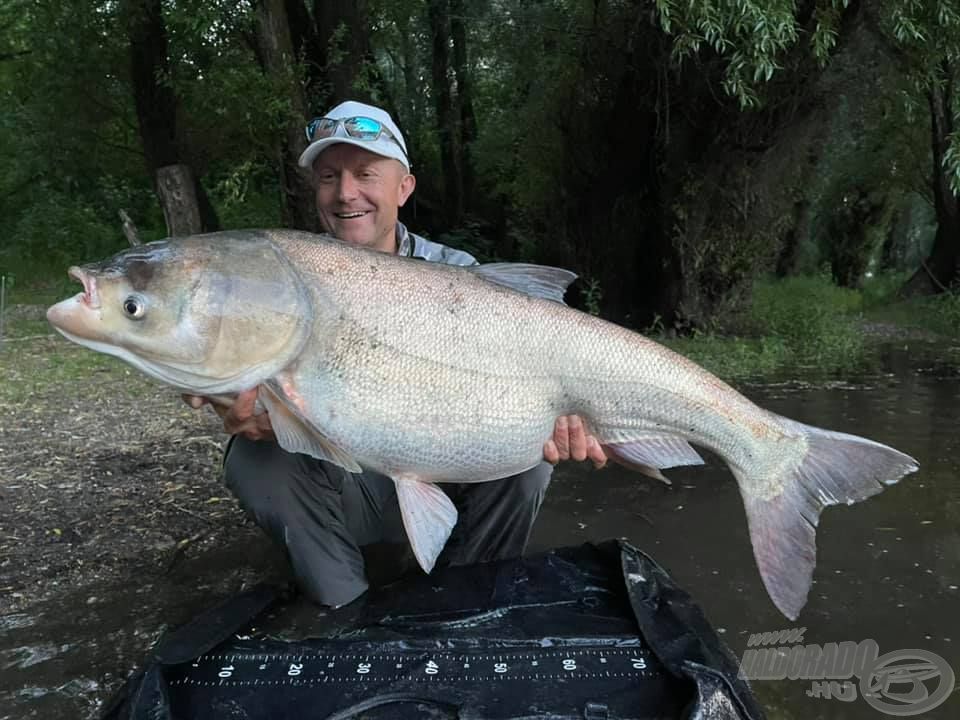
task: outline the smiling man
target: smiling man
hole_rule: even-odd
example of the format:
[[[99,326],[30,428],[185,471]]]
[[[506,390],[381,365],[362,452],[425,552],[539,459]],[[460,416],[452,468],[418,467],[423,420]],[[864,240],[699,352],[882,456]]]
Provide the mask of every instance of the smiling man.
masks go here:
[[[263,529],[285,549],[301,589],[314,601],[331,606],[346,605],[369,587],[363,549],[378,545],[396,553],[395,568],[411,563],[393,480],[369,471],[354,475],[331,463],[284,451],[276,442],[268,413],[255,414],[256,389],[241,394],[229,410],[214,404],[232,438],[224,462],[226,484]],[[382,252],[462,266],[478,264],[473,256],[410,233],[398,219],[399,211],[416,187],[403,136],[389,114],[378,107],[346,101],[307,125],[308,146],[298,162],[311,168],[319,215],[326,230],[342,240]],[[564,459],[591,460],[599,467],[607,460],[597,441],[587,434],[576,416],[557,419],[554,435],[544,446],[545,462],[517,476],[485,483],[441,485],[458,509],[458,521],[437,564],[463,564],[516,557],[523,553],[551,477],[552,464]],[[200,407],[207,399],[187,396],[190,406]]]

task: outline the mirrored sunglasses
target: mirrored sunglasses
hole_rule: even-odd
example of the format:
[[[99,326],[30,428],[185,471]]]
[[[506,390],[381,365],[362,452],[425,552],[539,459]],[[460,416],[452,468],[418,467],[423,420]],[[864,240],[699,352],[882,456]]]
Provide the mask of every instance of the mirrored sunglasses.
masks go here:
[[[406,152],[399,141],[384,124],[375,119],[361,116],[337,119],[325,117],[315,118],[308,123],[305,130],[307,140],[311,143],[334,135],[338,126],[342,125],[347,135],[354,139],[372,142],[378,139],[383,135],[398,145],[406,157]]]

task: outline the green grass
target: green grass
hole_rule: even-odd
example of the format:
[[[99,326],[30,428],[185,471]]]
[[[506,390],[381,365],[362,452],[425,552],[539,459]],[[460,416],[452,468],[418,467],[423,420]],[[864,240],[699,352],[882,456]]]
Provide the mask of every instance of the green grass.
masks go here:
[[[80,283],[68,277],[65,266],[61,274],[50,277],[25,279],[11,274],[6,276],[5,291],[5,304],[8,309],[15,305],[41,305],[46,307],[81,291],[82,287]]]
[[[701,334],[685,338],[658,340],[723,378],[736,379],[767,376],[792,371],[822,375],[848,371],[864,362],[866,344],[860,326],[860,313],[864,300],[859,292],[835,287],[828,278],[819,276],[757,281],[754,288],[751,303],[742,321],[739,335]]]
[[[765,376],[775,373],[787,363],[789,356],[785,346],[782,341],[776,338],[745,338],[703,334],[686,338],[655,338],[659,342],[695,362],[719,377],[730,380]]]
[[[0,374],[5,380],[0,386],[0,405],[26,405],[33,399],[55,395],[63,389],[78,383],[109,379],[120,392],[125,392],[131,372],[127,366],[117,359],[75,345],[60,336],[43,317],[46,306],[75,292],[80,287],[76,284],[66,292],[53,282],[29,289],[19,288],[12,294],[15,302],[7,303],[0,347]],[[67,389],[65,397],[71,394]]]
[[[19,341],[14,337],[9,337],[0,347],[0,371],[4,378],[4,383],[0,384],[0,405],[21,405],[25,407],[33,400],[62,393],[66,398],[71,395],[69,388],[79,383],[90,383],[92,379],[109,379],[117,392],[126,392],[125,382],[131,371],[120,361],[115,358],[71,345],[63,338],[32,338]]]

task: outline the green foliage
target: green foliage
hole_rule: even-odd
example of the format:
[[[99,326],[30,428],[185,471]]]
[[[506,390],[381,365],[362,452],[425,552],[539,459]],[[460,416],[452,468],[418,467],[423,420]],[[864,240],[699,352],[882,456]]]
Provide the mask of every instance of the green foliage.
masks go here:
[[[797,41],[796,4],[790,0],[777,0],[762,2],[747,0],[694,0],[682,3],[675,0],[656,0],[659,22],[665,33],[674,34],[673,55],[677,62],[698,53],[706,46],[727,59],[723,82],[726,92],[737,99],[744,108],[757,106],[759,102],[756,92],[758,83],[769,81],[779,66],[776,57]],[[822,52],[833,44],[833,33],[829,25],[821,23],[822,27],[815,36],[815,46]]]
[[[594,316],[599,316],[602,298],[603,294],[600,282],[597,278],[589,278],[584,280],[583,301],[583,306],[585,311]]]
[[[87,204],[58,193],[50,193],[44,203],[32,204],[25,209],[12,229],[12,236],[18,241],[0,251],[0,264],[24,280],[49,276],[52,268],[65,273],[68,266],[102,258],[117,251],[126,245],[117,220],[111,227]]]
[[[280,208],[280,198],[281,192],[272,169],[262,164],[256,164],[251,160],[245,160],[237,165],[230,167],[222,174],[208,176],[208,182],[211,187],[212,200],[217,208],[221,226],[226,229],[255,228],[272,228],[281,226]]]
[[[784,342],[777,338],[751,338],[727,337],[706,333],[684,338],[657,338],[658,341],[702,366],[719,377],[729,380],[761,377],[773,374],[782,369],[790,360],[790,354]]]
[[[749,284],[758,269],[769,268],[772,264],[786,217],[745,232],[744,226],[757,201],[757,193],[751,190],[749,175],[718,165],[711,174],[691,171],[673,208],[674,225],[673,242],[684,275],[685,292],[680,304],[679,313],[684,322],[702,329],[717,325],[744,305],[744,296],[749,290]]]

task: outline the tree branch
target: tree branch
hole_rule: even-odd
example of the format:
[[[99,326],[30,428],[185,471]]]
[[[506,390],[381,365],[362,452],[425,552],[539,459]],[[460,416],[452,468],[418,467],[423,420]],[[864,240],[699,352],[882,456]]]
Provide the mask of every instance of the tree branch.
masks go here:
[[[24,50],[10,52],[0,53],[0,61],[5,61],[10,60],[26,55],[32,54],[33,50],[28,49]]]

